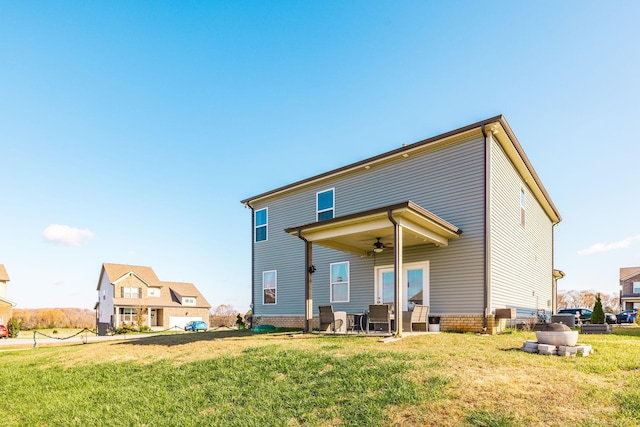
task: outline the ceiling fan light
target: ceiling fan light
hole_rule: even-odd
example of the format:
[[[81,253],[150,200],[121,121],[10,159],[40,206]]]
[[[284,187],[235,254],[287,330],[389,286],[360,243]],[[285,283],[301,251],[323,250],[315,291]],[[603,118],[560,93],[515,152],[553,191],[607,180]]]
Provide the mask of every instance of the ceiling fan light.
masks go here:
[[[375,247],[373,251],[376,253],[381,253],[383,250],[383,248],[381,247]]]
[[[379,253],[383,251],[384,247],[383,243],[381,241],[380,243],[380,238],[377,238],[377,243],[376,241],[373,245],[374,247],[373,251],[376,253]]]

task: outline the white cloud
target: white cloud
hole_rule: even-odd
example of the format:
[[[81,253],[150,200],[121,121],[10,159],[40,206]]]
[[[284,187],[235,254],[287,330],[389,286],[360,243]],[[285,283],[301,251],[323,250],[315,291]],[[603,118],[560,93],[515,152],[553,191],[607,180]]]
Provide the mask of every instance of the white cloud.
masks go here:
[[[54,243],[70,246],[80,246],[85,243],[88,239],[92,238],[93,234],[90,230],[74,228],[66,225],[55,224],[51,224],[44,230],[42,234],[45,240]]]
[[[590,255],[629,247],[634,240],[640,240],[640,235],[637,235],[620,240],[615,242],[607,243],[597,243],[585,249],[579,250],[577,255]]]

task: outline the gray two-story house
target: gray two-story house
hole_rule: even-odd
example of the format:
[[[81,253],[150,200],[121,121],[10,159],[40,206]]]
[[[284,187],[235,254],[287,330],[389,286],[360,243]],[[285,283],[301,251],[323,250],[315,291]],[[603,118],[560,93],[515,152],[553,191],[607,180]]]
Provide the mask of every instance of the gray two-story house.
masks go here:
[[[260,324],[304,328],[307,332],[318,325],[318,306],[331,305],[335,311],[345,311],[351,315],[364,312],[371,303],[390,303],[396,313],[410,311],[415,304],[429,305],[431,315],[440,318],[441,329],[495,333],[498,323],[495,313],[517,313],[518,317],[535,317],[542,312],[551,313],[555,305],[555,286],[553,250],[555,225],[562,220],[559,213],[504,117],[498,116],[341,167],[240,201],[252,211],[252,305],[254,326]],[[402,316],[396,316],[394,330],[402,332]]]

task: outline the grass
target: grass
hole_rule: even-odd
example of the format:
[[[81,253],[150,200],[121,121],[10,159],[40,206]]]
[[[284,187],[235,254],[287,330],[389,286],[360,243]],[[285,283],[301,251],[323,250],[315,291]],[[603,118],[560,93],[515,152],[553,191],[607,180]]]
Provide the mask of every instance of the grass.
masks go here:
[[[623,327],[608,335],[582,335],[579,342],[591,344],[596,353],[588,357],[564,357],[529,354],[518,350],[526,339],[536,339],[533,332],[516,332],[495,336],[445,333],[415,336],[384,345],[374,337],[294,336],[286,333],[256,334],[246,331],[236,331],[158,335],[136,340],[68,345],[42,346],[27,351],[1,351],[0,394],[5,397],[2,426],[115,425],[144,426],[352,426],[408,425],[459,426],[627,426],[640,424],[640,327]]]

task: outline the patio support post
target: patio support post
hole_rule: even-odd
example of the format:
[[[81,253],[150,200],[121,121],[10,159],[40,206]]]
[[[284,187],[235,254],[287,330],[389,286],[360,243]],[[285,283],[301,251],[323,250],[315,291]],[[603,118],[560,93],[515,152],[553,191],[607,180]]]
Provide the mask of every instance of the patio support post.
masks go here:
[[[396,336],[401,336],[403,327],[402,323],[403,319],[402,311],[403,293],[403,251],[402,226],[394,222],[394,272],[395,286],[394,313],[396,330],[395,332]]]
[[[306,273],[305,278],[305,323],[304,332],[309,334],[312,330],[313,313],[312,290],[312,276],[314,269],[312,265],[312,243],[305,240],[305,269]]]

